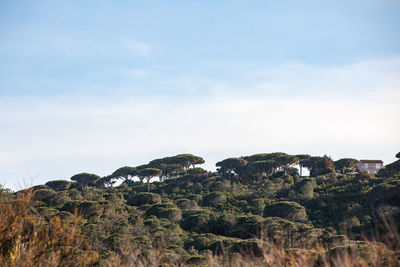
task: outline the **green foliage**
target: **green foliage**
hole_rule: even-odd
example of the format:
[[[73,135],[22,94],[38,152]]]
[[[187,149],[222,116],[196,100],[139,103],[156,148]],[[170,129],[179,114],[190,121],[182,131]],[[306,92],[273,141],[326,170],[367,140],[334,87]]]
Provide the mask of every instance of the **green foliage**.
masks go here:
[[[71,182],[63,180],[53,180],[55,181],[50,181],[45,184],[45,185],[49,186],[52,189],[56,191],[68,190],[70,188],[71,184]]]
[[[193,232],[202,233],[207,232],[208,228],[208,224],[210,219],[210,212],[203,210],[199,210],[197,211],[184,212],[183,214],[183,218],[181,222],[181,226],[184,230]]]
[[[146,192],[142,192],[140,193],[136,193],[138,194],[128,196],[127,200],[127,204],[133,206],[140,206],[146,204],[152,205],[155,204],[161,203],[161,196],[155,193]]]
[[[354,246],[363,236],[381,238],[386,231],[382,226],[388,217],[398,225],[400,221],[400,181],[395,170],[396,162],[387,165],[379,176],[361,172],[353,173],[351,164],[354,160],[344,159],[334,162],[339,173],[333,172],[333,163],[328,156],[314,157],[304,154],[294,156],[279,152],[226,159],[218,163],[219,172],[210,172],[193,166],[202,163],[201,159],[188,153],[154,160],[147,164],[134,167],[124,167],[101,179],[94,175],[80,174],[74,176],[75,183],[64,181],[52,181],[33,188],[36,192],[29,210],[37,220],[48,223],[57,218],[68,225],[76,222],[75,211],[84,217],[78,224],[87,240],[91,241],[93,248],[101,256],[95,266],[142,264],[141,260],[131,261],[134,254],[141,259],[158,259],[157,266],[197,263],[203,264],[205,259],[217,255],[228,262],[234,262],[240,255],[256,257],[278,246],[288,253],[297,253],[302,249],[311,249],[320,245],[330,250],[336,247]],[[295,164],[310,168],[312,177],[299,177]],[[15,194],[9,193],[11,207],[20,196],[30,190],[25,190]],[[118,187],[111,186],[117,177],[127,180]],[[133,174],[142,180],[147,179],[148,185],[131,180]],[[159,176],[161,181],[149,184],[151,177]],[[147,187],[151,188],[152,192],[145,192]],[[127,172],[132,175],[123,177]],[[377,241],[386,242],[383,238]]]
[[[302,164],[305,167],[309,168],[310,172],[310,176],[315,177],[315,176],[328,174],[334,172],[333,167],[334,169],[334,164],[332,160],[327,156],[326,155],[322,157],[311,157],[307,160],[303,161]]]
[[[39,189],[34,192],[34,200],[37,200],[49,203],[50,204],[53,199],[57,193],[57,192],[51,189]]]
[[[83,198],[81,192],[74,188],[69,190],[68,189],[68,194],[72,201],[73,200],[82,200]]]
[[[387,165],[383,168],[378,171],[378,175],[384,177],[400,176],[400,160],[398,160],[394,162]]]
[[[264,253],[268,253],[269,251],[272,247],[272,245],[262,240],[254,238],[250,239],[242,240],[236,242],[231,246],[230,251],[239,253],[243,255],[249,256],[250,255],[253,257],[259,257],[263,255]]]
[[[77,174],[71,177],[71,180],[75,181],[83,187],[96,185],[95,184],[95,182],[101,178],[97,175],[88,173],[79,173],[81,174]]]
[[[220,192],[211,192],[203,197],[202,203],[204,206],[219,207],[225,203],[226,201],[226,196],[224,193]]]
[[[188,169],[186,174],[192,176],[204,175],[208,173],[208,171],[203,169],[204,168],[190,168],[192,169]]]
[[[231,174],[236,173],[237,175],[240,171],[240,167],[241,168],[247,165],[248,162],[242,158],[229,158],[222,161],[216,163],[216,166],[220,168],[219,171],[225,174]]]
[[[334,163],[335,169],[343,173],[349,172],[356,171],[358,162],[358,160],[351,158],[345,158],[334,161]]]
[[[299,182],[295,184],[294,189],[297,194],[297,198],[302,199],[309,199],[313,198],[314,192],[314,188],[316,187],[316,183],[315,179],[311,179],[310,178],[306,179],[303,179]]]
[[[198,205],[196,201],[195,200],[191,200],[187,199],[183,198],[185,199],[179,199],[176,201],[176,205],[182,210],[196,210],[198,209]]]
[[[308,220],[306,212],[304,207],[299,204],[300,203],[289,201],[281,201],[279,202],[278,202],[266,205],[264,212],[264,217],[279,217],[292,221],[300,222],[304,222]]]
[[[162,171],[156,168],[146,168],[144,169],[138,170],[136,174],[141,177],[143,177],[147,179],[149,179],[153,177],[161,175]]]
[[[123,180],[127,180],[131,178],[136,175],[136,168],[128,166],[124,166],[114,171],[111,175],[112,178],[118,179],[122,178]]]
[[[73,213],[77,212],[77,213],[85,216],[86,217],[97,216],[101,215],[103,209],[102,205],[98,202],[94,201],[82,200],[84,201],[72,200],[74,201],[69,201],[64,204],[61,210],[63,211],[67,211],[71,213]]]
[[[152,215],[156,216],[160,218],[165,218],[171,221],[172,222],[177,222],[181,220],[182,216],[180,209],[175,205],[170,203],[165,203],[167,204],[156,204],[151,207],[146,211],[146,215],[148,216]]]
[[[256,199],[253,199],[251,202],[251,207],[250,211],[255,215],[263,215],[264,210],[266,205],[266,199],[260,198]]]

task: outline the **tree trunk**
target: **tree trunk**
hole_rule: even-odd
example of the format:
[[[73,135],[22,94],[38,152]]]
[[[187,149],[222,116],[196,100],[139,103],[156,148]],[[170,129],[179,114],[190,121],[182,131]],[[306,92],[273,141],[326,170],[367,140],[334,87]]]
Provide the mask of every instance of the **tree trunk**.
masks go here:
[[[147,192],[151,191],[150,190],[150,182],[149,184],[150,179],[147,179]]]

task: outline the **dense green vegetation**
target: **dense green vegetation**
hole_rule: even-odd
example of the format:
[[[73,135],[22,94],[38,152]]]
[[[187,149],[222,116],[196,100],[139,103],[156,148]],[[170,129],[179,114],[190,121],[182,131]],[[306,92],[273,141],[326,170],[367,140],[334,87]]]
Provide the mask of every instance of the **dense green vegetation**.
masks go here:
[[[105,177],[87,173],[75,174],[70,181],[55,180],[33,188],[34,194],[29,213],[49,225],[56,218],[67,224],[76,223],[76,213],[83,215],[77,226],[92,245],[91,250],[99,255],[91,264],[108,265],[118,255],[120,261],[130,261],[124,252],[127,247],[141,255],[149,255],[155,249],[161,251],[160,262],[200,264],[210,255],[251,255],[257,258],[274,246],[287,250],[303,249],[311,251],[320,245],[327,248],[326,253],[335,253],[342,248],[371,246],[365,239],[378,241],[393,249],[399,249],[399,240],[388,239],[387,230],[398,233],[400,218],[400,160],[388,165],[376,175],[356,171],[354,158],[334,161],[327,156],[317,157],[306,155],[290,155],[283,153],[266,153],[236,158],[229,158],[217,163],[218,172],[210,172],[195,166],[205,162],[201,157],[186,154],[154,160],[144,165],[133,167],[125,166]],[[310,170],[310,177],[301,176],[295,166]],[[28,190],[14,193],[3,190],[3,194],[16,197]],[[158,177],[159,181],[150,183],[150,178]]]

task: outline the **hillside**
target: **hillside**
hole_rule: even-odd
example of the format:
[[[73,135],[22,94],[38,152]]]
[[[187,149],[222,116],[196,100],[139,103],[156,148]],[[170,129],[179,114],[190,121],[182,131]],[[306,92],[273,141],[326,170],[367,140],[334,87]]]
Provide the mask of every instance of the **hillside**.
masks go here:
[[[386,166],[375,175],[357,171],[355,159],[344,159],[333,162],[328,156],[312,157],[308,155],[290,155],[283,153],[267,153],[235,158],[229,158],[217,163],[218,172],[209,172],[196,166],[205,162],[201,157],[185,154],[154,160],[145,165],[133,167],[123,167],[106,177],[86,173],[74,175],[70,181],[56,180],[15,193],[5,189],[1,189],[1,265],[16,266],[28,261],[37,264],[116,266],[183,265],[228,265],[299,266],[352,265],[358,263],[362,266],[370,265],[397,266],[397,252],[400,247],[399,231],[400,215],[400,176],[399,160]],[[310,176],[301,176],[296,166],[309,169]],[[156,177],[159,181],[149,183],[150,179]],[[123,183],[114,187],[118,181]]]

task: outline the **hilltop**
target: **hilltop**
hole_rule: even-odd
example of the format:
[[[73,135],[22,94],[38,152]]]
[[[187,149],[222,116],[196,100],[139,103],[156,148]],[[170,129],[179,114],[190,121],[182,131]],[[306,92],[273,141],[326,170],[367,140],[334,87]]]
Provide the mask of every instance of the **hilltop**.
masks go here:
[[[342,257],[349,257],[355,263],[381,265],[395,264],[395,253],[400,247],[399,231],[400,213],[400,159],[388,165],[375,174],[358,171],[357,160],[348,158],[334,161],[327,156],[294,155],[279,152],[224,159],[217,163],[218,172],[210,172],[199,167],[204,161],[201,157],[189,154],[183,154],[154,160],[142,166],[124,166],[104,178],[88,173],[75,174],[70,181],[56,180],[15,193],[5,189],[1,190],[1,263],[11,266],[28,259],[38,264],[44,262],[64,265],[139,266],[167,264],[178,265],[228,265],[235,263],[241,265],[273,265],[280,261],[289,266],[330,265]],[[310,176],[301,176],[304,168],[308,169]],[[149,183],[156,176],[159,181]]]

